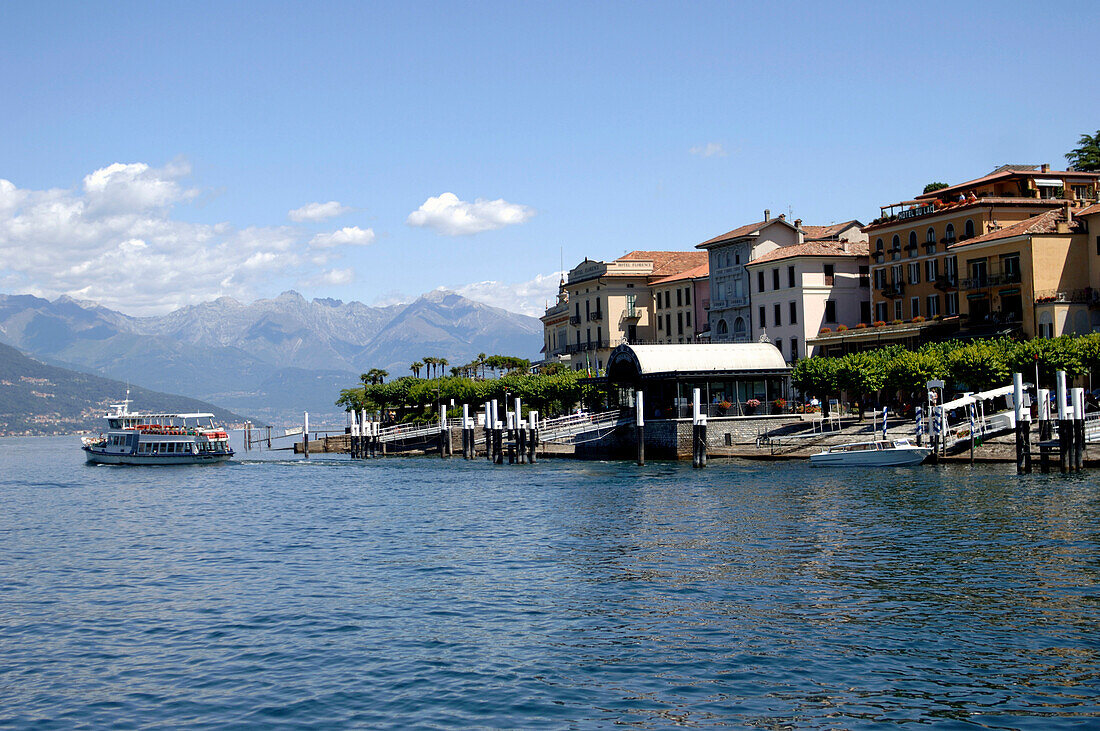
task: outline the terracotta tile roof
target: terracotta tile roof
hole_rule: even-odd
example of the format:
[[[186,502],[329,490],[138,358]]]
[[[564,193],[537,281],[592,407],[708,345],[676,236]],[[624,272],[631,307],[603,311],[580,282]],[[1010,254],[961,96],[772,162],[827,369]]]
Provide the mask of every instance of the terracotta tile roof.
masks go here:
[[[1074,216],[1085,215],[1090,215],[1100,213],[1100,201],[1084,208],[1080,210],[1074,212]]]
[[[779,219],[772,219],[768,221],[760,221],[755,223],[744,225],[696,245],[698,248],[723,241],[735,239],[747,236],[756,232],[766,224]]]
[[[748,267],[756,264],[781,260],[802,256],[856,257],[869,255],[868,243],[860,242],[848,243],[848,251],[843,251],[843,242],[831,241],[807,241],[802,244],[781,247],[747,263]]]
[[[615,261],[653,261],[654,269],[648,276],[661,278],[680,273],[707,263],[709,255],[705,252],[693,251],[633,251],[620,257]]]
[[[709,262],[704,262],[703,264],[650,282],[651,285],[661,285],[678,281],[685,281],[709,276]]]
[[[1027,235],[1056,233],[1058,223],[1066,221],[1061,208],[1047,211],[1032,217],[997,230],[960,242],[951,245],[948,249],[957,249],[991,241],[1006,239]],[[1080,228],[1076,223],[1070,230],[1075,231]]]
[[[860,227],[863,225],[855,219],[841,223],[823,226],[805,225],[802,226],[806,240],[823,240],[836,238],[843,230],[853,226]]]

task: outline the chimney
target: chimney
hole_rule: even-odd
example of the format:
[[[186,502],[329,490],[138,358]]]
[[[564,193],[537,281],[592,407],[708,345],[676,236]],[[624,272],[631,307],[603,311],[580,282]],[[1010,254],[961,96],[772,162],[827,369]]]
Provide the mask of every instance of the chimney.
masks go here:
[[[770,220],[770,209],[765,209],[764,212],[764,221],[766,222]]]
[[[844,253],[849,253],[849,243],[848,239],[841,239],[841,248]]]
[[[1056,227],[1057,233],[1064,234],[1070,233],[1073,217],[1070,201],[1066,201],[1063,209],[1063,216],[1064,220],[1058,221]]]
[[[794,222],[794,226],[800,229],[802,226],[802,220],[797,218]]]
[[[1050,164],[1048,163],[1042,163],[1040,171],[1043,173],[1048,173],[1050,170]]]
[[[782,213],[778,215],[778,220],[783,221],[785,221],[785,218],[786,214],[782,214]]]

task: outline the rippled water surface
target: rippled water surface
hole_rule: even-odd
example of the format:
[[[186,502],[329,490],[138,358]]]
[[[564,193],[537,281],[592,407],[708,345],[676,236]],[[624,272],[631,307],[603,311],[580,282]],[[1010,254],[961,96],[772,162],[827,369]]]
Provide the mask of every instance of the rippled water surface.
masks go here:
[[[1096,475],[1017,477],[1004,469],[928,468],[868,471],[811,470],[801,463],[755,464],[715,461],[699,472],[680,464],[550,462],[512,467],[424,458],[350,462],[338,458],[279,461],[255,452],[229,465],[173,468],[87,467],[74,439],[0,439],[0,726],[56,727],[235,726],[651,727],[720,725],[843,729],[915,721],[940,725],[1045,728],[1100,725],[1100,503]]]

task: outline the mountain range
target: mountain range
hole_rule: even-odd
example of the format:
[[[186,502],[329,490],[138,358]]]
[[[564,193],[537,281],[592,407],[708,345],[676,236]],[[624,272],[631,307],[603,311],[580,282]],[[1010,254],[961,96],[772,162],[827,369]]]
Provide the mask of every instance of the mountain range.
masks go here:
[[[212,412],[218,424],[226,425],[243,422],[244,417],[199,400],[156,392],[102,377],[49,365],[33,359],[9,346],[0,345],[0,435],[21,434],[39,435],[101,429],[105,426],[102,417],[111,403],[118,403],[124,398],[128,389],[135,404],[141,403],[141,411],[183,413]]]
[[[336,413],[333,403],[340,390],[357,384],[360,372],[382,367],[394,377],[409,374],[408,364],[425,356],[445,357],[453,364],[468,362],[481,352],[534,358],[541,344],[541,323],[537,319],[475,302],[452,292],[436,290],[405,304],[378,307],[330,299],[307,300],[295,291],[245,304],[228,297],[178,309],[164,316],[134,317],[88,302],[62,297],[52,301],[28,295],[0,295],[0,340],[51,364],[97,374],[163,392],[185,394],[271,423],[298,422],[305,410],[318,415]]]

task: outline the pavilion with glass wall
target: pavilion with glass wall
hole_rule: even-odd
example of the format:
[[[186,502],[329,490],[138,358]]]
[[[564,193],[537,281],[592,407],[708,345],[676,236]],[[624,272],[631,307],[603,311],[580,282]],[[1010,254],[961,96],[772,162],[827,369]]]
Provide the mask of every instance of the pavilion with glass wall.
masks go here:
[[[691,416],[693,389],[699,388],[709,416],[736,416],[775,413],[775,401],[790,398],[790,371],[780,351],[771,343],[729,343],[725,344],[694,344],[620,345],[611,352],[607,365],[606,380],[620,391],[620,403],[631,403],[633,391],[639,389],[644,392],[645,419],[686,418]]]

